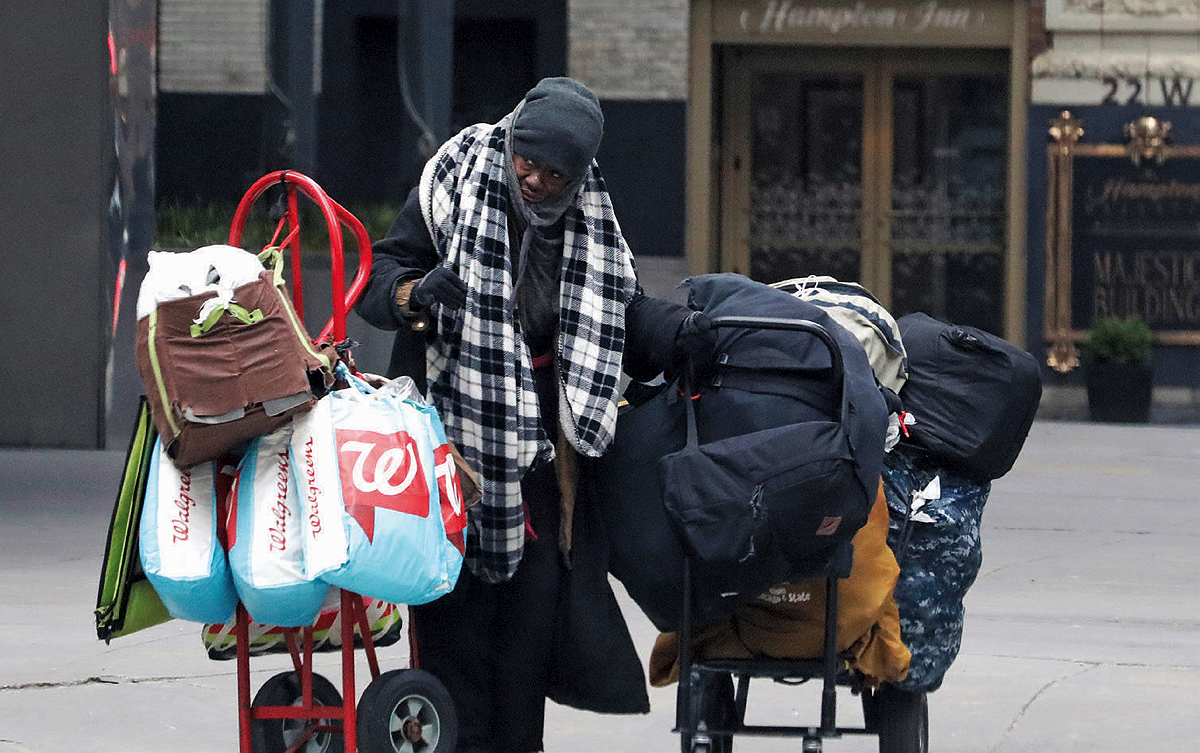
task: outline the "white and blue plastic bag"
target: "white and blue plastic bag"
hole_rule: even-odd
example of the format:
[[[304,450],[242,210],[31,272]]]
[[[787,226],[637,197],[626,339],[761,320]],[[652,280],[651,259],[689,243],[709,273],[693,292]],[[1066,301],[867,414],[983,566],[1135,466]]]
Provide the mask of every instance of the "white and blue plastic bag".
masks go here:
[[[426,408],[393,389],[376,389],[342,369],[338,375],[351,385],[328,394],[309,412],[295,419],[290,451],[305,505],[306,557],[309,572],[338,587],[381,600],[412,605],[429,602],[453,590],[461,567],[463,553],[448,539],[436,474],[436,435]]]
[[[299,496],[289,446],[292,434],[292,424],[253,440],[243,456],[230,494],[228,532],[230,565],[238,595],[252,618],[257,622],[286,627],[309,626],[316,619],[329,585],[315,578],[306,567],[304,555],[305,512]]]
[[[160,439],[156,441],[150,468],[140,527],[139,542],[143,570],[171,615],[178,619],[207,623],[228,621],[234,613],[238,599],[230,573],[225,551],[218,536],[219,514],[214,463],[205,462],[181,472],[166,455]]]

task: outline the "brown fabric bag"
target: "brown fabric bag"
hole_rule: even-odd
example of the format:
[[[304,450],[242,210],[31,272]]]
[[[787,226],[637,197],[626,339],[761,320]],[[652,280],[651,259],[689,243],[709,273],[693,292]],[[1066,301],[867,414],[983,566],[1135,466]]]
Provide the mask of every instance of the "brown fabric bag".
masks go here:
[[[284,284],[272,270],[263,270],[258,279],[234,289],[234,305],[201,324],[195,324],[202,305],[217,294],[208,292],[159,304],[154,311],[138,320],[135,343],[137,364],[145,386],[151,413],[169,455],[178,467],[185,468],[217,457],[250,438],[272,431],[298,412],[306,411],[333,384],[332,368],[338,357],[331,345],[314,346],[294,310]]]
[[[899,576],[899,565],[887,544],[888,516],[886,499],[881,485],[867,523],[853,537],[854,557],[851,575],[839,582],[838,649],[851,659],[851,666],[864,674],[868,686],[882,681],[900,681],[906,676],[911,656],[900,637],[899,612],[892,592]],[[746,605],[739,613],[696,630],[692,641],[697,655],[706,658],[815,658],[821,656],[825,607],[825,579],[818,577],[795,583],[778,584]],[[662,633],[655,642],[649,662],[649,680],[653,686],[663,686],[678,680],[678,634]]]

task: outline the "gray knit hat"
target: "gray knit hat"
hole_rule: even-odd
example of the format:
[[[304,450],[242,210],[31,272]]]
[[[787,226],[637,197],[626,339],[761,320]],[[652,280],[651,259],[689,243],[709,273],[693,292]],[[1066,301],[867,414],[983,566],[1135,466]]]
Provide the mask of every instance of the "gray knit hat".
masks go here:
[[[570,179],[582,176],[588,169],[597,152],[603,132],[603,116],[598,99],[592,91],[578,82],[566,77],[545,78],[526,94],[513,126],[513,149],[517,154],[561,172]]]

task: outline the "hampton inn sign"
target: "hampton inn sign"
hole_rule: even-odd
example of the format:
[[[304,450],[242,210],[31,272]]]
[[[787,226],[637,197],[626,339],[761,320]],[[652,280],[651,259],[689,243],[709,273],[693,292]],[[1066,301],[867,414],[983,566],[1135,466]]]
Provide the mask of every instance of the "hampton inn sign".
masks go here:
[[[757,37],[760,41],[818,34],[838,37],[855,36],[863,34],[914,37],[933,35],[959,34],[975,39],[992,37],[999,33],[1011,36],[1011,14],[997,14],[992,4],[943,3],[936,0],[882,3],[866,1],[843,3],[808,3],[791,0],[761,0],[755,3],[721,4],[714,9],[714,31],[718,37]]]

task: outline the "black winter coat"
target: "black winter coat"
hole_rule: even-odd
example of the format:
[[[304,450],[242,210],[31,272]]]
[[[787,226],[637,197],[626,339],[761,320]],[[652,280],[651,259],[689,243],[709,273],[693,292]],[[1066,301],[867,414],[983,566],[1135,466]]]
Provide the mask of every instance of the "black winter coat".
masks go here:
[[[644,672],[608,579],[609,544],[600,517],[599,500],[581,494],[575,501],[571,569],[562,569],[563,580],[553,661],[547,695],[560,704],[602,713],[647,713],[649,708]],[[397,285],[421,277],[442,260],[428,233],[414,188],[385,238],[373,244],[371,276],[355,310],[370,324],[396,334],[387,376],[408,375],[424,390],[427,338],[436,337],[434,322],[423,332],[415,332],[394,301]],[[626,308],[626,332],[623,370],[634,380],[645,381],[670,368],[675,335],[690,309],[683,305],[647,296],[639,289]],[[581,470],[586,474],[593,464],[586,462]]]

